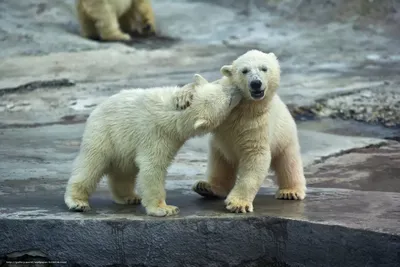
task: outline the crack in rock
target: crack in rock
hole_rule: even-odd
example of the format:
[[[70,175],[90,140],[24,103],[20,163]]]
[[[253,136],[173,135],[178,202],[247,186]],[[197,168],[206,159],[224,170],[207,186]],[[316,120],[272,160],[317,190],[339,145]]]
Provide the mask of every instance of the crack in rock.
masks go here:
[[[56,80],[42,81],[35,81],[21,85],[15,87],[1,88],[0,89],[0,96],[2,96],[9,93],[24,92],[31,91],[41,88],[54,88],[70,86],[74,86],[75,84],[76,83],[68,79],[54,79]]]

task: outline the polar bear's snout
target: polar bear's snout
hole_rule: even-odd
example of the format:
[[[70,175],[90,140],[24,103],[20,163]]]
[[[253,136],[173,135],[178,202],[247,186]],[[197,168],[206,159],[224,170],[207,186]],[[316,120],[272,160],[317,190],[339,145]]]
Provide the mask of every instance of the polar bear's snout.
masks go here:
[[[251,80],[250,85],[251,89],[255,91],[259,91],[261,90],[262,82],[262,81],[257,79],[252,81]]]
[[[265,94],[265,90],[262,81],[258,79],[257,79],[250,81],[250,93],[252,98],[258,100],[263,98]]]

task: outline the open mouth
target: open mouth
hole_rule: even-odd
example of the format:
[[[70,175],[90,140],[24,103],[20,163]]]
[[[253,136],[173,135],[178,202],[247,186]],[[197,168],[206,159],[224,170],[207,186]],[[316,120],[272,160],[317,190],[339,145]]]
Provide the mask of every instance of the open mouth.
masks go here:
[[[264,97],[265,92],[264,90],[261,90],[257,91],[251,91],[251,97],[254,99],[260,99]]]

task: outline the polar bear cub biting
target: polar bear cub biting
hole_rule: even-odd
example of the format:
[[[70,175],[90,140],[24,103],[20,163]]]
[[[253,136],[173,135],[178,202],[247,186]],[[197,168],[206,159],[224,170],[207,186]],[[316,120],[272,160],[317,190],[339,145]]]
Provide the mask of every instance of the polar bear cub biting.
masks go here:
[[[195,75],[193,83],[188,84],[181,88],[177,87],[165,87],[142,89],[124,90],[101,103],[89,116],[83,135],[79,154],[75,160],[72,173],[68,183],[64,198],[66,204],[70,210],[83,211],[90,209],[88,200],[103,175],[107,175],[114,201],[120,204],[137,204],[142,203],[148,215],[159,216],[165,216],[177,214],[180,209],[166,204],[165,177],[169,166],[180,148],[189,138],[208,133],[217,127],[229,114],[242,98],[240,92],[234,87],[226,87],[218,84],[208,83],[201,75]],[[179,104],[190,95],[192,97],[190,107],[183,110],[178,110]],[[140,196],[136,195],[135,190],[136,184]]]
[[[306,191],[306,181],[304,175],[296,124],[287,107],[276,93],[280,83],[280,68],[278,60],[274,53],[266,53],[256,50],[250,50],[236,59],[231,65],[221,67],[223,78],[215,82],[227,87],[237,87],[243,95],[243,99],[232,111],[225,121],[212,132],[209,144],[209,154],[207,170],[207,181],[199,181],[193,186],[193,190],[204,197],[226,197],[225,202],[228,211],[244,213],[253,211],[253,201],[269,171],[270,167],[275,171],[279,188],[275,195],[277,199],[300,200],[305,199]]]

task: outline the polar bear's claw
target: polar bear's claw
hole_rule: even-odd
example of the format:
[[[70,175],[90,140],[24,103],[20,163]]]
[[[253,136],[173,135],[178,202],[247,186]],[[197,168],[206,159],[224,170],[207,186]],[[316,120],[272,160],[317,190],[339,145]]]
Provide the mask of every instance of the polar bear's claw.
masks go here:
[[[242,200],[236,199],[228,199],[225,201],[226,207],[227,209],[232,212],[237,213],[242,213],[253,212],[253,204],[250,202]]]
[[[125,205],[137,205],[141,203],[141,199],[140,197],[136,195],[132,195],[132,196],[122,198],[118,198],[114,197],[114,202],[118,204]]]
[[[193,92],[189,90],[184,90],[175,98],[176,108],[178,110],[183,110],[189,108],[193,100]]]
[[[198,181],[193,185],[192,190],[198,194],[206,198],[218,198],[218,196],[212,191],[211,186],[210,184],[204,181]]]
[[[294,200],[303,200],[305,197],[305,191],[301,189],[281,189],[279,190],[278,190],[275,196],[277,199]]]
[[[135,197],[128,198],[126,199],[126,203],[129,204],[133,205],[137,205],[141,203],[141,198],[137,196],[133,196]]]
[[[147,209],[147,214],[153,216],[160,217],[164,217],[168,216],[177,215],[180,211],[178,207],[170,205],[166,205],[162,207],[150,208]]]
[[[85,212],[90,210],[91,209],[88,203],[85,203],[81,201],[77,202],[79,203],[75,203],[75,204],[70,206],[69,209],[70,211],[79,212]]]

